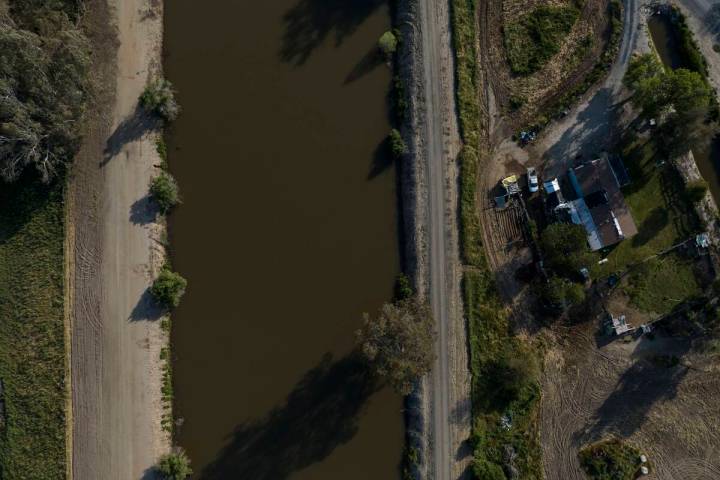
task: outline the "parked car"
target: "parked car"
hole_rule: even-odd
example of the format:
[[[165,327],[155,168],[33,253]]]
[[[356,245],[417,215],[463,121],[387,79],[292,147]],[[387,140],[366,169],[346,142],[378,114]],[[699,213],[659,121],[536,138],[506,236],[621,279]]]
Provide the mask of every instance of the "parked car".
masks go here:
[[[529,191],[532,193],[537,192],[539,188],[538,176],[535,168],[531,167],[527,169],[528,185]]]

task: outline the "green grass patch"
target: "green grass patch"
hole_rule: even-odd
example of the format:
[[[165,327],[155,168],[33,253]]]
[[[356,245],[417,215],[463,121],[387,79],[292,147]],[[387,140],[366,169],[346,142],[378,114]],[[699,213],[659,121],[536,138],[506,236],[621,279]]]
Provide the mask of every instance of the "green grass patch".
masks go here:
[[[583,449],[579,453],[579,457],[582,468],[592,480],[634,480],[638,475],[641,464],[639,456],[640,452],[635,448],[616,439],[613,439],[592,445]]]
[[[688,299],[701,294],[702,290],[696,278],[692,260],[682,257],[674,252],[648,261],[633,269],[624,288],[634,306],[642,311],[660,316],[668,313]]]
[[[538,370],[536,354],[530,347],[511,334],[507,316],[497,296],[490,271],[484,270],[468,270],[463,281],[463,290],[468,325],[472,382],[473,428],[471,441],[474,447],[474,469],[476,478],[491,478],[502,470],[506,450],[510,449],[516,453],[514,464],[523,479],[542,479],[542,465],[537,423],[538,405],[541,390],[537,381]]]
[[[460,228],[463,263],[484,268],[485,260],[482,250],[480,226],[476,202],[476,195],[479,159],[480,119],[478,88],[478,82],[475,21],[476,4],[475,0],[452,0],[451,5],[452,12],[453,44],[456,60],[456,96],[458,107],[461,134],[464,145],[458,157],[460,168]]]
[[[559,118],[597,82],[602,78],[612,65],[620,46],[623,27],[622,18],[623,6],[619,0],[610,0],[608,7],[608,14],[610,19],[608,29],[608,42],[604,52],[582,81],[569,89],[554,102],[540,113],[533,124],[527,126],[522,130],[532,130],[538,132],[547,126],[553,118]]]
[[[608,262],[593,269],[593,276],[597,278],[624,271],[630,266],[666,249],[686,239],[700,229],[700,222],[692,206],[687,200],[683,181],[678,172],[670,164],[658,165],[662,157],[653,141],[635,139],[626,143],[621,151],[633,182],[624,189],[625,200],[639,231],[634,237],[624,240],[612,249],[607,256]]]
[[[0,190],[0,375],[4,385],[5,418],[0,428],[0,476],[4,479],[63,479],[66,471],[65,440],[65,409],[66,395],[64,325],[64,218],[62,182],[47,186],[28,179],[26,175],[14,184],[4,184]]]
[[[569,33],[580,15],[578,9],[573,6],[539,6],[518,20],[505,25],[503,30],[504,42],[507,56],[512,72],[516,74],[527,75],[535,72],[542,68],[552,57],[558,53],[562,42]]]

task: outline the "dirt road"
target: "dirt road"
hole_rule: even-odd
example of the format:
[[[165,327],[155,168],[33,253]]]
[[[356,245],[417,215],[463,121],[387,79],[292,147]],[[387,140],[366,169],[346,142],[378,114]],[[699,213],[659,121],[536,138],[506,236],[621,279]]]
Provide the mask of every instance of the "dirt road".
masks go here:
[[[101,83],[91,115],[98,115],[97,123],[90,126],[70,184],[69,238],[74,244],[71,278],[74,301],[72,305],[72,377],[73,399],[72,471],[74,480],[119,479],[139,479],[146,475],[159,456],[169,448],[169,437],[161,429],[161,391],[160,349],[165,341],[158,321],[149,321],[156,315],[146,291],[163,252],[154,240],[162,228],[154,222],[147,196],[148,184],[158,160],[147,116],[138,113],[137,102],[150,74],[159,69],[162,37],[162,6],[160,1],[136,0],[95,1],[104,18],[98,20],[94,36],[110,45],[97,53],[97,78]],[[103,53],[116,61],[103,66]]]
[[[429,380],[431,415],[430,419],[431,447],[428,454],[429,466],[428,477],[437,480],[458,479],[463,471],[465,459],[457,454],[461,444],[468,436],[470,424],[468,375],[464,326],[459,308],[459,274],[456,217],[456,192],[457,174],[454,161],[459,145],[459,139],[454,104],[453,60],[450,44],[450,25],[448,3],[441,0],[421,0],[419,7],[421,22],[420,28],[423,54],[425,111],[423,128],[424,148],[428,174],[428,193],[429,299],[437,325],[436,364]]]

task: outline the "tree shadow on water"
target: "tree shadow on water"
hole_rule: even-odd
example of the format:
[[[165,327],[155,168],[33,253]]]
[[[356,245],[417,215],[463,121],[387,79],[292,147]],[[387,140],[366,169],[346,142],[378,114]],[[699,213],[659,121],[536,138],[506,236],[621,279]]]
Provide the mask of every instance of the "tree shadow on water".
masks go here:
[[[352,354],[334,362],[331,354],[325,354],[317,366],[308,372],[289,394],[284,405],[275,408],[263,419],[238,426],[217,458],[203,470],[200,478],[204,480],[218,480],[230,478],[261,480],[285,480],[293,473],[322,460],[331,454],[335,448],[350,441],[357,432],[359,417],[370,396],[378,390],[378,385],[366,364],[358,355]]]
[[[374,150],[371,164],[367,179],[371,180],[382,174],[394,165],[395,161],[392,155],[389,138],[385,137]]]
[[[385,60],[376,44],[373,46],[352,69],[345,78],[344,85],[347,85],[356,81],[374,71],[379,66],[384,64]]]
[[[382,5],[386,4],[387,0],[300,0],[297,4],[285,13],[283,17],[285,28],[280,54],[281,59],[285,62],[299,66],[305,63],[315,49],[319,47],[330,34],[334,31],[335,45],[338,46],[357,29],[360,24]]]

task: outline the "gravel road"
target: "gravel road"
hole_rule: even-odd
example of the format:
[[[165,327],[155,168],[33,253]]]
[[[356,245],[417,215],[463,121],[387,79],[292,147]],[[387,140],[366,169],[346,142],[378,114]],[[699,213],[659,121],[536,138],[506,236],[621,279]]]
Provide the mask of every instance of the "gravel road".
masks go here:
[[[158,160],[148,118],[137,109],[137,102],[150,74],[159,68],[162,36],[162,10],[160,2],[144,0],[111,0],[92,6],[102,10],[102,18],[96,21],[94,37],[111,45],[97,49],[96,80],[101,84],[91,114],[104,118],[90,126],[70,184],[69,239],[74,245],[74,257],[69,261],[72,293],[72,350],[71,359],[73,400],[72,471],[74,480],[123,479],[149,478],[149,470],[169,447],[169,437],[161,429],[161,376],[159,353],[165,340],[158,321],[148,321],[156,315],[146,291],[162,254],[154,239],[162,228],[155,223],[147,196],[148,184]]]
[[[423,54],[424,117],[423,134],[428,177],[428,227],[429,299],[437,325],[436,364],[432,371],[428,386],[431,415],[428,421],[431,438],[430,443],[428,477],[437,480],[460,479],[469,458],[465,455],[458,455],[463,441],[468,438],[470,425],[469,392],[469,375],[467,368],[465,329],[459,305],[459,267],[456,217],[457,199],[457,170],[454,160],[460,145],[454,102],[453,59],[451,45],[449,12],[447,0],[421,0],[419,4],[421,41]]]

